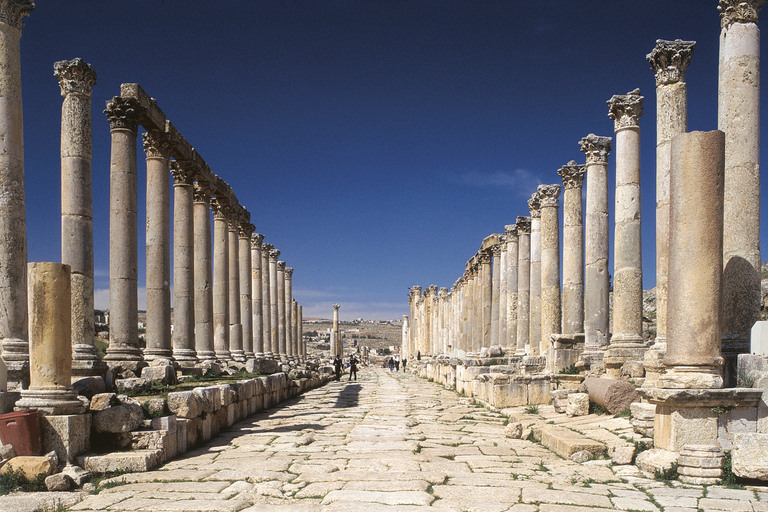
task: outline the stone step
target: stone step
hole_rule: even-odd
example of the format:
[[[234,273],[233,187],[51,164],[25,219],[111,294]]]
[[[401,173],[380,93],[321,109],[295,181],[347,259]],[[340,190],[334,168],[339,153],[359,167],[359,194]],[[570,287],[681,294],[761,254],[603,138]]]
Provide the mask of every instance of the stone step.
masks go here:
[[[123,470],[133,472],[146,472],[160,465],[163,452],[162,450],[135,450],[126,452],[116,452],[100,455],[85,455],[78,457],[78,465],[86,470],[99,473],[103,473]]]
[[[570,459],[571,455],[577,452],[585,450],[589,451],[597,458],[604,456],[607,450],[606,446],[599,442],[590,439],[579,433],[560,426],[546,424],[541,426],[540,435],[540,440],[543,446],[566,459]]]

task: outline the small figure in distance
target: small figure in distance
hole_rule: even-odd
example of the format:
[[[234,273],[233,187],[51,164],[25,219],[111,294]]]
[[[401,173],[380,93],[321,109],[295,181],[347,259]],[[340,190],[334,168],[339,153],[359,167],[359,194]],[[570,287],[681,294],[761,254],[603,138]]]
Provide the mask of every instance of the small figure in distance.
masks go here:
[[[337,355],[334,360],[333,363],[336,377],[336,381],[340,381],[341,376],[341,372],[342,362],[341,358]]]
[[[404,373],[405,372],[407,363],[407,358],[403,358],[402,363]]]
[[[421,356],[420,351],[417,351],[417,361],[420,361],[421,360]]]
[[[350,373],[349,381],[351,381],[354,374],[354,380],[357,380],[357,366],[358,362],[354,355],[350,359],[349,363]]]
[[[400,363],[399,356],[396,356],[394,362],[396,371],[399,372],[400,367]]]
[[[393,358],[390,358],[388,363],[390,371],[391,372],[395,371],[394,370],[394,362]]]

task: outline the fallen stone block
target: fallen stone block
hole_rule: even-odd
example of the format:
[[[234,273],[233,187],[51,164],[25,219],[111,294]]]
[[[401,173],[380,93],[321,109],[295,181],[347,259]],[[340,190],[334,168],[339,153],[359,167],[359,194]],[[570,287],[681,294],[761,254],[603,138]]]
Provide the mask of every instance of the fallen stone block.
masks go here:
[[[585,393],[572,393],[568,395],[568,403],[565,412],[569,417],[578,416],[584,416],[589,414],[589,395]]]
[[[634,445],[616,445],[614,446],[610,446],[608,450],[608,454],[614,464],[623,465],[631,464],[633,460],[635,452],[635,448]]]
[[[45,478],[45,484],[48,491],[68,491],[72,488],[73,484],[72,479],[67,475],[62,473],[58,473],[49,476]]]
[[[505,435],[507,438],[518,439],[522,438],[523,427],[521,423],[509,423],[505,428]]]
[[[161,460],[162,454],[162,450],[140,450],[131,452],[117,452],[101,455],[85,455],[78,458],[78,465],[91,472],[103,473],[117,471],[144,472],[148,471],[158,466]]]
[[[72,378],[72,388],[80,395],[85,396],[90,399],[97,394],[104,393],[106,389],[106,385],[103,378],[99,376],[88,376],[84,377]]]
[[[12,445],[7,444],[5,445],[0,445],[0,461],[4,461],[16,457],[17,455]]]
[[[582,450],[574,453],[569,457],[573,462],[580,463],[586,462],[594,459],[594,454],[587,450]]]
[[[590,439],[581,434],[560,426],[552,425],[541,426],[541,443],[545,447],[564,458],[569,459],[575,453],[581,451],[586,450],[592,453],[594,457],[602,457],[606,452],[606,446],[599,442]]]
[[[764,433],[734,433],[734,446],[732,452],[732,467],[733,471],[738,477],[762,480],[768,480],[768,434]]]
[[[119,379],[115,381],[115,386],[118,393],[123,393],[138,394],[147,392],[150,388],[151,384],[151,380],[146,378],[127,378],[123,379]]]
[[[46,456],[18,456],[5,463],[0,469],[0,474],[5,474],[14,471],[22,471],[25,477],[31,481],[41,474],[48,476],[52,474],[56,469],[56,463],[53,458]]]
[[[560,389],[558,390],[554,390],[550,392],[550,396],[556,413],[565,413],[568,402],[568,395],[576,392],[576,390],[570,389]]]
[[[66,475],[73,481],[74,485],[78,487],[82,487],[85,483],[89,481],[91,477],[91,473],[76,465],[71,464],[67,464],[62,470],[62,474]]]
[[[167,386],[172,385],[176,383],[176,372],[172,364],[167,365],[149,366],[142,369],[141,377],[149,380],[152,382]]]
[[[143,412],[140,405],[132,403],[127,403],[98,411],[93,414],[92,427],[96,433],[120,433],[129,432],[135,430],[140,426],[143,419]]]
[[[184,418],[189,419],[198,417],[203,411],[201,400],[193,391],[183,391],[181,392],[173,392],[168,394],[167,402],[169,411],[180,418]]]
[[[644,451],[636,456],[634,465],[648,476],[653,477],[658,473],[671,469],[673,465],[678,463],[679,454],[678,453],[656,448]]]
[[[115,393],[100,393],[95,395],[91,398],[89,407],[91,411],[98,411],[106,409],[120,404]]]
[[[640,402],[640,397],[634,385],[625,381],[603,378],[586,378],[583,383],[582,386],[589,395],[590,400],[603,407],[611,414],[615,414],[623,411],[629,408],[632,402]]]

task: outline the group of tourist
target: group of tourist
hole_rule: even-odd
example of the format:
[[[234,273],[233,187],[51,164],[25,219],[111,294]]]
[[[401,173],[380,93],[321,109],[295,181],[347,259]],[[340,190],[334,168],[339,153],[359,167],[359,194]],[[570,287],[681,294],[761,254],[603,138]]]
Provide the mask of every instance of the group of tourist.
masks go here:
[[[349,359],[347,363],[347,368],[349,368],[349,373],[350,375],[349,380],[351,381],[354,375],[354,380],[357,380],[357,373],[359,361],[357,359],[353,354]],[[338,355],[334,358],[333,363],[336,381],[340,381],[342,372],[343,362],[342,358]]]
[[[388,362],[388,365],[391,372],[395,371],[399,372],[401,362],[399,356],[395,356],[394,358],[391,357]],[[402,361],[403,371],[406,369],[407,359],[403,357]]]

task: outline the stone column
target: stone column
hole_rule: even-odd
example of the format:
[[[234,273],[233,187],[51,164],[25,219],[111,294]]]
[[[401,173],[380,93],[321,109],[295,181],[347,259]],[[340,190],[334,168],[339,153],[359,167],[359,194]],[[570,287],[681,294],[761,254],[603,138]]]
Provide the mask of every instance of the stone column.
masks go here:
[[[552,335],[561,333],[560,261],[559,228],[559,199],[561,191],[560,185],[539,185],[537,191],[540,203],[541,219],[541,331],[540,352],[542,356],[547,355],[547,368],[553,373],[560,369],[555,367],[555,359],[552,347]]]
[[[483,323],[482,312],[482,291],[480,287],[482,281],[481,270],[481,266],[479,262],[479,255],[474,256],[470,267],[471,275],[471,287],[472,285],[470,307],[472,334],[472,342],[471,351],[478,354],[482,346]]]
[[[239,250],[239,220],[230,217],[228,226],[229,264],[228,268],[229,282],[229,328],[230,332],[229,347],[232,359],[243,363],[246,359],[243,349],[242,326],[240,312],[240,273]]]
[[[419,321],[417,310],[418,303],[421,293],[422,288],[419,286],[414,286],[409,289],[409,310],[411,322],[409,333],[409,357],[415,357],[417,350],[417,332]],[[331,347],[332,351],[331,355],[335,355],[335,347]]]
[[[28,264],[29,301],[30,367],[30,387],[21,391],[21,399],[15,404],[18,409],[37,408],[41,413],[49,415],[67,415],[85,413],[85,405],[79,399],[71,384],[72,349],[71,344],[71,298],[70,269],[68,265],[49,262],[37,262]]]
[[[604,356],[604,364],[611,378],[620,378],[623,364],[628,361],[642,361],[646,346],[643,337],[643,296],[642,273],[640,164],[640,137],[639,118],[643,112],[643,97],[637,89],[625,95],[615,95],[608,101],[610,118],[614,120],[616,144],[616,183],[614,248],[613,311],[612,334],[609,347]]]
[[[609,316],[609,288],[608,255],[609,239],[608,204],[608,181],[607,177],[608,157],[611,150],[612,139],[591,134],[580,141],[581,151],[586,153],[587,185],[585,239],[585,307],[584,312],[585,341],[583,360],[587,367],[595,363],[601,366],[603,351],[608,342]]]
[[[517,313],[517,330],[516,334],[517,342],[516,356],[523,356],[529,353],[527,348],[530,343],[530,245],[531,217],[517,217],[516,222],[518,237],[518,290]]]
[[[531,218],[530,249],[530,321],[529,335],[531,350],[531,355],[536,356],[543,355],[540,350],[541,334],[541,220],[540,202],[537,191],[528,202]]]
[[[191,366],[198,361],[195,346],[195,283],[194,268],[195,264],[194,251],[194,173],[182,163],[175,161],[172,172],[174,181],[174,262],[173,281],[174,285],[173,318],[173,356],[183,366]]]
[[[265,356],[264,339],[263,312],[263,288],[262,265],[262,243],[264,236],[255,232],[251,237],[251,253],[252,269],[251,273],[252,285],[252,311],[253,349],[255,356],[260,358]]]
[[[501,255],[502,253],[501,248],[502,244],[500,243],[491,247],[490,252],[492,256],[491,279],[491,290],[490,307],[491,311],[490,316],[490,335],[489,346],[500,345],[500,317],[501,295]]]
[[[137,236],[137,176],[136,143],[139,119],[143,114],[143,109],[136,99],[116,97],[107,102],[105,112],[110,123],[111,137],[110,204],[110,340],[104,360],[111,364],[118,363],[136,370],[143,357],[138,344]]]
[[[252,297],[252,260],[251,235],[255,228],[252,224],[246,223],[241,223],[238,230],[239,238],[239,249],[240,313],[242,328],[242,343],[245,358],[250,359],[255,357],[254,349],[253,330]]]
[[[303,361],[307,361],[307,357],[306,344],[303,338],[303,306],[299,304],[298,308],[297,325],[297,334],[299,342],[301,349],[301,357]]]
[[[673,140],[670,192],[669,299],[667,352],[664,361],[669,370],[658,378],[662,388],[722,388],[720,346],[721,342],[722,252],[724,165],[725,136],[721,131],[683,133]]]
[[[198,181],[195,185],[194,192],[193,214],[194,218],[193,244],[194,262],[194,291],[195,346],[198,359],[203,360],[213,360],[216,356],[214,350],[212,294],[211,245],[210,194],[207,188],[207,184]]]
[[[298,339],[297,332],[298,326],[297,324],[298,306],[297,302],[293,299],[291,301],[291,345],[292,349],[291,349],[294,360],[299,361],[300,359],[300,352],[297,341]]]
[[[565,191],[563,195],[564,210],[563,215],[564,220],[563,233],[563,294],[562,301],[563,315],[562,328],[564,334],[584,333],[584,306],[583,281],[584,277],[583,256],[584,244],[583,240],[582,185],[586,169],[586,165],[578,165],[575,161],[571,161],[558,171],[558,175],[562,178]]]
[[[262,311],[263,333],[263,340],[265,356],[270,358],[274,356],[272,348],[272,338],[271,334],[272,330],[271,315],[271,291],[270,254],[274,247],[270,244],[263,244],[262,249]]]
[[[500,281],[499,286],[499,344],[504,350],[507,346],[508,334],[507,328],[508,302],[509,293],[508,288],[508,270],[509,266],[507,260],[507,248],[506,235],[501,237],[500,247],[499,270],[499,277]]]
[[[27,315],[27,254],[24,183],[23,126],[20,60],[20,43],[22,20],[35,6],[34,2],[27,0],[7,0],[0,3],[0,88],[3,100],[0,104],[0,119],[4,120],[0,131],[0,182],[3,188],[3,200],[0,204],[0,216],[3,220],[0,230],[0,238],[4,241],[0,246],[0,302],[3,306],[0,310],[0,339],[2,346],[2,358],[8,366],[11,380],[21,381],[26,379],[29,357]]]
[[[104,375],[107,366],[101,361],[94,344],[94,257],[93,248],[92,175],[91,94],[97,78],[92,66],[79,59],[55,62],[54,74],[58,80],[63,98],[61,129],[61,151],[62,263],[71,267],[72,309],[72,348],[73,352],[72,371],[73,375]]]
[[[508,298],[507,297],[506,329],[507,335],[504,344],[511,353],[515,351],[517,347],[518,283],[518,261],[519,243],[517,225],[505,225],[506,254],[507,252],[506,262],[507,266],[506,275]]]
[[[292,328],[293,322],[293,309],[292,286],[292,280],[293,268],[285,266],[285,288],[284,292],[285,308],[286,342],[286,354],[290,360],[294,359],[296,355],[294,345],[294,338],[293,334],[296,330]]]
[[[723,355],[726,361],[725,373],[728,385],[735,385],[736,356],[740,353],[749,353],[751,328],[760,317],[761,285],[760,219],[761,190],[760,183],[760,33],[757,25],[759,12],[765,0],[720,0],[719,7],[721,14],[721,25],[719,66],[718,129],[725,133],[724,250],[723,303]]]
[[[337,356],[341,357],[343,354],[343,344],[341,340],[339,325],[339,312],[340,304],[333,304],[333,328],[334,340],[335,344],[331,347],[332,351],[332,356]]]
[[[690,63],[695,45],[693,41],[678,40],[673,41],[657,40],[655,48],[646,57],[655,73],[657,114],[656,123],[657,142],[656,157],[656,335],[654,344],[644,357],[646,377],[642,387],[656,387],[659,375],[665,371],[662,361],[666,351],[667,329],[667,308],[669,236],[669,221],[670,151],[672,138],[687,131],[687,85],[685,81],[685,72]]]
[[[232,356],[230,351],[229,288],[229,241],[228,212],[224,203],[224,199],[217,198],[212,204],[214,215],[213,298],[214,340],[214,348],[217,359],[223,361],[231,360]]]
[[[278,358],[282,354],[279,349],[279,335],[278,292],[278,271],[277,264],[280,251],[272,249],[269,254],[269,277],[270,299],[270,349],[274,358]]]
[[[170,177],[169,168],[170,148],[166,135],[160,132],[147,132],[143,137],[147,168],[146,185],[146,261],[145,265],[147,304],[146,311],[146,346],[143,356],[147,360],[172,358],[171,330],[170,257],[171,238],[170,233]],[[187,178],[187,186],[191,186],[191,178]]]

